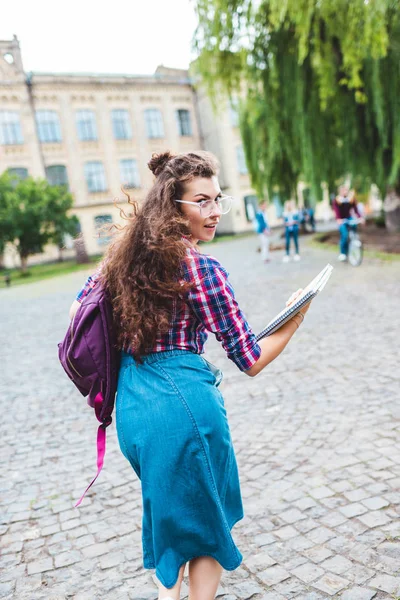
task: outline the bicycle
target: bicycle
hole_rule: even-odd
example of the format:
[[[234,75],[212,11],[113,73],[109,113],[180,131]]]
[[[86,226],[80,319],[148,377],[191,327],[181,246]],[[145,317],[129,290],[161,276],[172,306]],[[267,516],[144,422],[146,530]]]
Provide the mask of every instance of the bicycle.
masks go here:
[[[365,221],[362,219],[344,219],[343,221],[348,227],[349,234],[348,249],[348,261],[352,267],[356,267],[362,264],[363,256],[363,244],[355,226]]]

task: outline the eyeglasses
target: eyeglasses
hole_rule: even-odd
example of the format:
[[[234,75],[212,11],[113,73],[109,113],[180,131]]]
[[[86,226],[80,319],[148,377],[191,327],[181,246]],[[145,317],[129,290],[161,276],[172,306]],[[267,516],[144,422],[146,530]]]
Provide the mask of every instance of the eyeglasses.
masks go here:
[[[176,199],[173,201],[180,203],[197,206],[199,208],[201,216],[205,218],[210,216],[213,212],[216,206],[218,208],[221,214],[225,214],[229,212],[232,206],[233,197],[229,196],[219,196],[214,200],[202,200],[198,202],[179,200],[181,199]]]

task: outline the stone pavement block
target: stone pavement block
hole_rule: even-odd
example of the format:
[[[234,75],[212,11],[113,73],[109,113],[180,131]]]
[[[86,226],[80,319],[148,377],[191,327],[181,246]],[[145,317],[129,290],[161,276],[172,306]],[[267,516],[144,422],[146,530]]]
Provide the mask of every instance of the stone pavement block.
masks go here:
[[[125,559],[124,554],[121,552],[111,552],[113,553],[108,553],[100,557],[100,566],[102,569],[106,569],[117,566],[123,564],[123,563]]]
[[[328,558],[332,556],[333,552],[329,548],[322,546],[318,545],[308,549],[303,552],[305,556],[306,556],[315,563],[319,563]]]
[[[57,568],[69,566],[82,560],[82,554],[78,551],[74,550],[76,551],[66,552],[56,555],[54,558],[55,567]]]
[[[282,540],[287,540],[297,536],[298,534],[297,530],[294,527],[290,526],[286,526],[273,532],[275,536],[276,536]]]
[[[33,562],[28,564],[28,575],[33,575],[38,573],[42,573],[53,569],[54,568],[53,563],[53,559],[49,557],[50,558],[46,558],[39,561]]]
[[[93,545],[82,548],[82,554],[87,558],[94,558],[105,554],[109,551],[109,547],[108,544],[104,543],[100,543],[96,544],[93,544]]]
[[[345,517],[349,518],[363,514],[367,512],[368,510],[366,507],[361,504],[357,503],[352,503],[354,504],[350,504],[343,506],[339,507],[339,511],[342,512]]]
[[[385,515],[384,511],[375,511],[359,516],[358,519],[368,527],[372,528],[388,524],[392,519]]]
[[[353,563],[349,560],[343,556],[335,556],[324,561],[320,566],[326,570],[339,575],[343,574],[351,568]]]
[[[263,571],[258,573],[258,578],[262,580],[267,586],[272,586],[290,577],[290,574],[283,568],[279,566],[272,566]]]
[[[310,494],[314,499],[318,499],[327,498],[335,495],[335,491],[326,486],[322,486],[310,490]]]
[[[323,577],[316,582],[313,582],[313,586],[322,591],[332,596],[336,594],[348,585],[349,581],[345,579],[338,576],[329,574],[325,574]]]
[[[297,509],[291,509],[289,510],[284,512],[279,516],[287,523],[292,524],[298,521],[303,520],[307,518],[305,514],[304,513]]]
[[[341,596],[341,600],[370,600],[376,596],[376,591],[365,588],[358,588],[354,587],[345,591]]]
[[[335,537],[335,533],[329,529],[324,527],[320,527],[310,531],[310,532],[306,534],[306,537],[316,544],[322,544],[332,538]]]
[[[368,582],[368,585],[373,588],[386,592],[389,594],[400,595],[400,577],[395,577],[388,575],[378,575]]]
[[[13,594],[15,587],[15,583],[13,580],[12,582],[8,582],[0,583],[0,598],[11,598]]]
[[[362,505],[363,503],[368,509],[373,510],[378,510],[382,508],[387,507],[390,503],[390,502],[381,497],[377,496],[378,497],[369,498],[362,501]],[[398,502],[398,497],[397,500]]]
[[[255,555],[245,560],[244,562],[247,568],[252,571],[258,571],[266,568],[275,564],[276,564],[276,560],[270,557],[267,553],[260,552]]]
[[[239,598],[245,600],[252,598],[254,595],[259,594],[263,592],[263,588],[258,583],[250,581],[245,581],[235,585],[229,590],[234,593]]]
[[[324,570],[317,566],[313,563],[308,562],[292,570],[292,573],[302,581],[306,583],[310,583],[320,577],[324,574]]]

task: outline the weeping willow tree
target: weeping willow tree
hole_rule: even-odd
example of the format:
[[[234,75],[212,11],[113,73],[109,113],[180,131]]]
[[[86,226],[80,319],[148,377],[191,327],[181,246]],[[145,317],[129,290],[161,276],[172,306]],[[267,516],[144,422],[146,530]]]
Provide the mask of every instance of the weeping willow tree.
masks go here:
[[[247,163],[252,182],[259,195],[278,187],[285,196],[293,194],[299,180],[308,182],[316,198],[321,199],[323,182],[333,187],[340,178],[349,175],[365,183],[375,182],[385,200],[387,224],[390,229],[398,229],[400,225],[400,0],[195,0],[199,23],[195,38],[199,53],[198,68],[213,97],[222,89],[230,95],[247,89],[241,108],[241,128]]]

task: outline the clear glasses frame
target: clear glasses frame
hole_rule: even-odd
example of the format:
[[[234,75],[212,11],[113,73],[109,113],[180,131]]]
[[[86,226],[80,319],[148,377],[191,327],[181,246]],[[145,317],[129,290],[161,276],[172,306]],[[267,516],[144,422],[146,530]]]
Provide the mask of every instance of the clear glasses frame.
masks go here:
[[[173,201],[180,203],[197,206],[199,208],[200,212],[203,217],[207,217],[211,215],[215,207],[219,207],[218,208],[221,214],[227,214],[231,209],[233,200],[232,196],[218,196],[215,200],[203,200],[199,202],[187,201],[176,199]]]

